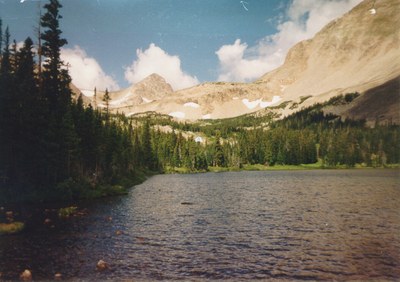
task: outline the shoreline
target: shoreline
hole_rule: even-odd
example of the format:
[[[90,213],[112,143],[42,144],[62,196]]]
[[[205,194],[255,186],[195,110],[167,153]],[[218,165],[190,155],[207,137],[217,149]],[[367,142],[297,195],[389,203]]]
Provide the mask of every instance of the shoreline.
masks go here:
[[[247,164],[240,168],[238,167],[214,167],[210,166],[207,170],[200,171],[196,171],[190,170],[186,168],[173,168],[169,167],[165,172],[160,174],[191,174],[212,172],[216,173],[223,172],[229,172],[252,171],[282,171],[313,170],[323,170],[327,169],[336,170],[342,170],[373,169],[400,169],[400,164],[393,164],[381,167],[366,166],[364,165],[358,164],[354,167],[350,167],[345,165],[333,166],[324,166],[319,163],[313,164],[287,165],[278,165],[270,166],[258,164],[251,165]]]
[[[323,166],[320,162],[313,164],[289,165],[278,165],[270,166],[258,164],[251,165],[247,164],[240,167],[216,167],[210,166],[207,170],[195,171],[185,168],[168,167],[162,172],[149,171],[149,170],[139,172],[133,180],[133,178],[122,184],[111,184],[98,186],[96,189],[91,188],[87,188],[76,198],[68,199],[60,197],[54,198],[54,194],[47,197],[40,197],[44,195],[26,195],[18,201],[14,198],[9,201],[0,201],[0,206],[12,206],[20,204],[34,204],[39,202],[44,204],[49,202],[63,204],[69,204],[82,201],[93,200],[124,195],[128,194],[130,190],[143,183],[152,176],[168,174],[187,174],[210,173],[235,172],[248,171],[293,171],[316,170],[348,170],[371,169],[400,169],[400,164],[393,164],[381,167],[375,167],[358,164],[354,167],[350,167],[343,165],[333,167]],[[120,183],[127,180],[121,179]],[[1,195],[3,198],[5,195]]]

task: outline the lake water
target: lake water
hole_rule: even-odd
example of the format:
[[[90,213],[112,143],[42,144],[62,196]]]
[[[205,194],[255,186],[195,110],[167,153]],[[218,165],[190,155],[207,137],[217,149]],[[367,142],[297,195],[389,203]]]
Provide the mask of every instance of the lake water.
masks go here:
[[[53,279],[55,273],[61,273],[64,279],[102,280],[127,279],[144,280],[167,279],[234,279],[359,280],[373,279],[400,280],[400,170],[316,170],[311,171],[286,171],[213,173],[189,175],[159,175],[132,189],[128,196],[78,203],[79,210],[86,209],[87,215],[60,220],[50,206],[19,208],[19,217],[27,221],[27,228],[23,234],[0,237],[0,271],[4,279],[16,279],[25,268],[31,269],[34,279]],[[109,270],[96,271],[96,264],[101,258],[109,264]],[[52,224],[42,224],[46,218],[51,218]]]

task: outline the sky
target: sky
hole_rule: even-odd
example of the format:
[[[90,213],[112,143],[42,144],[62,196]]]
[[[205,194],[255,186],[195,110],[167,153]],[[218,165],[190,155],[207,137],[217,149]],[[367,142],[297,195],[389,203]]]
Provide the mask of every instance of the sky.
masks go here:
[[[342,15],[362,1],[360,0],[178,0],[59,0],[62,5],[60,27],[68,43],[62,50],[62,59],[69,64],[69,70],[74,84],[83,90],[91,90],[95,87],[99,90],[117,90],[138,82],[153,73],[161,74],[175,91],[208,81],[224,81],[247,82],[254,81],[267,72],[280,66],[284,61],[285,56],[290,47],[302,40],[310,38],[330,21]],[[39,8],[45,4],[47,0],[0,0],[0,17],[3,22],[3,30],[9,25],[12,40],[22,42],[28,35],[37,43],[35,28],[38,24]]]

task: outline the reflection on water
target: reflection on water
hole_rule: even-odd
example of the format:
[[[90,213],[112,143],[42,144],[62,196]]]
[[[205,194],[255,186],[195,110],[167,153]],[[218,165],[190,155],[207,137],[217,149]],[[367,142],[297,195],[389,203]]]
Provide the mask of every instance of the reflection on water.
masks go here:
[[[315,171],[293,171],[214,173],[191,175],[163,175],[153,177],[143,184],[131,190],[129,196],[79,204],[80,208],[87,208],[89,212],[86,216],[59,221],[53,211],[44,212],[45,206],[20,210],[21,216],[29,221],[27,231],[18,235],[0,237],[0,271],[5,279],[16,279],[25,268],[32,269],[34,279],[53,279],[55,273],[60,272],[66,278],[91,280],[124,278],[141,279],[224,279],[228,278],[245,279],[304,279],[331,280],[400,279],[400,176],[397,170],[319,170]],[[110,269],[103,272],[96,271],[96,264],[101,258],[110,264]],[[53,227],[43,224],[44,218],[51,218]]]

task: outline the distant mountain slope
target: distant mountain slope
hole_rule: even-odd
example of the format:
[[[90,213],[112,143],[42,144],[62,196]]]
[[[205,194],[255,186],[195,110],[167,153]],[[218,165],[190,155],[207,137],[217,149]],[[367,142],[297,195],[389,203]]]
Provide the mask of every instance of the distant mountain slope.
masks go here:
[[[372,124],[376,121],[381,122],[391,122],[400,124],[400,77],[397,77],[379,86],[371,89],[354,101],[357,102],[349,108],[340,113],[341,116],[353,119],[364,119],[368,121]]]
[[[297,105],[304,107],[319,102],[323,102],[334,96],[351,92],[358,92],[363,95],[356,100],[361,101],[355,109],[340,110],[344,115],[357,118],[367,116],[371,119],[383,115],[385,120],[399,120],[396,116],[396,104],[384,103],[371,103],[384,96],[387,101],[398,103],[399,88],[396,81],[400,75],[400,0],[365,0],[343,16],[327,25],[311,39],[299,43],[290,50],[283,65],[275,70],[268,73],[253,83],[230,83],[224,82],[204,83],[194,87],[174,92],[160,76],[154,75],[127,89],[112,94],[111,108],[115,111],[123,112],[129,115],[142,112],[153,111],[183,119],[209,119],[233,117],[258,111],[285,102],[280,111],[284,116],[300,109]],[[375,2],[375,13],[369,12]],[[391,85],[388,89],[386,83]]]
[[[368,0],[361,3],[342,17],[333,21],[326,26],[311,39],[299,43],[290,50],[283,66],[263,76],[258,82],[268,82],[271,89],[278,92],[278,87],[283,89],[282,94],[287,99],[292,100],[304,95],[321,96],[320,99],[325,99],[329,96],[342,93],[355,91],[362,92],[382,84],[400,75],[400,66],[399,62],[400,52],[400,0],[386,0],[376,1]],[[375,3],[376,14],[369,13],[374,1]]]

